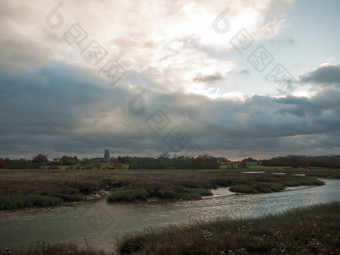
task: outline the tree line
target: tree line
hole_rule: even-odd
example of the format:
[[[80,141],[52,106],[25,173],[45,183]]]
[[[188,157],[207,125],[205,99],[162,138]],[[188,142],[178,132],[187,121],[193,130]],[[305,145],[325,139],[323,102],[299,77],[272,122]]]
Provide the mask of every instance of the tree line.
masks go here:
[[[126,156],[110,157],[110,168],[122,168],[122,164],[128,165],[130,169],[215,169],[220,167],[221,162],[229,161],[225,158],[221,157],[215,157],[207,155],[201,155],[196,157],[178,156],[170,157],[168,153],[163,153],[156,158],[152,157],[136,157]],[[80,160],[76,157],[64,156],[57,160],[49,161],[46,154],[39,154],[31,159],[9,159],[11,158],[0,159],[0,168],[17,169],[31,169],[46,166],[51,169],[58,169],[59,166],[66,165],[71,167],[78,164],[77,168],[98,168],[98,164],[100,165],[96,159],[92,159],[84,158]]]
[[[290,156],[282,157],[276,157],[266,160],[262,160],[262,165],[267,166],[285,166],[295,168],[299,168],[320,167],[336,168],[340,167],[340,155],[328,156],[316,156],[294,155],[288,155]]]
[[[110,157],[110,166],[106,168],[120,168],[124,165],[131,169],[217,169],[223,164],[230,161],[224,157],[217,157],[206,155],[201,155],[196,157],[178,156],[170,157],[168,153],[163,153],[157,157],[138,157],[126,156]],[[237,164],[234,167],[233,163],[229,163],[230,168],[237,168],[246,169],[249,162],[256,162],[259,164],[266,166],[284,166],[294,168],[325,167],[332,168],[340,168],[340,155],[332,156],[315,156],[293,155],[283,157],[276,157],[264,160],[259,160],[251,158],[250,157],[238,162],[233,162]],[[75,156],[64,156],[57,160],[49,161],[47,155],[39,154],[30,159],[20,159],[0,158],[0,168],[17,169],[32,169],[47,166],[52,169],[56,169],[60,166],[65,165],[71,168],[76,164],[78,169],[84,169],[101,168],[100,163],[94,159],[82,158],[84,159],[79,159]]]

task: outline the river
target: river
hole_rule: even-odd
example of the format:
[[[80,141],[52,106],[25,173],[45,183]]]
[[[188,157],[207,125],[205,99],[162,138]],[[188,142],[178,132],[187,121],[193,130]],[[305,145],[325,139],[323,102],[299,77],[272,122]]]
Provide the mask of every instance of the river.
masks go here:
[[[187,222],[198,219],[205,219],[219,217],[239,218],[246,217],[258,217],[270,214],[276,214],[291,209],[335,201],[340,201],[340,180],[322,179],[326,185],[314,187],[299,187],[276,193],[249,195],[240,195],[234,194],[225,189],[219,189],[215,191],[215,196],[196,201],[160,202],[154,202],[131,204],[108,204],[103,200],[49,208],[32,209],[17,211],[0,211],[0,246],[10,248],[33,244],[39,241],[52,242],[75,242],[84,246],[86,238],[91,246],[108,250],[112,250],[117,239],[127,233],[149,227],[156,227],[168,224]]]

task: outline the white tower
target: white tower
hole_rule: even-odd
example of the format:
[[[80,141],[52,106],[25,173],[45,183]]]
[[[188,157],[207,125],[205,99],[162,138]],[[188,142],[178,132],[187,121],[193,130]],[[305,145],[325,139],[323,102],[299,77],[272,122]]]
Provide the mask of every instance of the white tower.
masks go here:
[[[110,150],[109,149],[105,149],[104,154],[104,162],[109,163],[110,161]]]

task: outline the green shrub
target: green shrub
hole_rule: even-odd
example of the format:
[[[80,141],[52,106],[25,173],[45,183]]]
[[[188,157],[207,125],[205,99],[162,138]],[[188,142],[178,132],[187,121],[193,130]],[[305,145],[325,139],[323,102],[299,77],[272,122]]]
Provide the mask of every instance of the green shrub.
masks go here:
[[[197,192],[198,193],[202,196],[212,196],[213,194],[209,189],[203,188],[199,188],[201,189],[193,189],[193,192]]]
[[[265,193],[276,192],[281,191],[285,189],[285,185],[280,183],[255,183],[257,184],[252,184],[252,187],[258,191],[260,193]]]
[[[202,196],[209,196],[213,195],[210,190],[203,188],[188,188],[180,186],[175,186],[177,187],[160,189],[156,192],[155,196],[158,198],[163,199],[174,199],[193,200],[197,200],[202,198]]]
[[[245,193],[265,193],[276,192],[281,191],[285,189],[285,185],[281,183],[274,183],[258,182],[260,183],[246,184],[236,184],[229,187],[229,190],[234,192]]]
[[[112,192],[107,196],[107,202],[115,202],[119,201],[130,202],[140,200],[144,201],[148,199],[150,197],[149,196],[148,192],[144,189],[131,189],[119,188]]]
[[[56,197],[61,198],[62,200],[66,202],[70,202],[79,201],[83,199],[83,194],[80,193],[78,189],[74,188],[67,188],[67,189],[59,191],[51,191],[43,192],[40,194],[44,195]]]
[[[299,185],[305,185],[309,186],[316,185],[322,185],[326,184],[322,181],[314,178],[309,178],[311,179],[305,179],[299,183],[301,184]]]
[[[119,201],[130,202],[138,200],[146,200],[151,197],[167,200],[177,199],[190,200],[197,200],[202,198],[202,196],[208,196],[213,195],[210,190],[202,188],[188,188],[180,186],[172,186],[174,187],[152,189],[148,190],[142,189],[135,189],[119,188],[110,193],[107,198],[107,202],[115,202]]]
[[[178,197],[175,191],[176,190],[171,189],[163,188],[161,190],[160,188],[156,194],[155,194],[158,198],[163,199],[176,199]]]
[[[229,190],[233,192],[246,193],[258,193],[257,190],[252,187],[252,185],[246,184],[235,184],[237,185],[233,185],[229,187]]]
[[[15,194],[11,195],[4,195],[0,196],[0,209],[17,209],[27,207],[37,207],[41,206],[44,207],[51,206],[55,206],[60,204],[64,201],[60,198],[49,196],[33,194]]]

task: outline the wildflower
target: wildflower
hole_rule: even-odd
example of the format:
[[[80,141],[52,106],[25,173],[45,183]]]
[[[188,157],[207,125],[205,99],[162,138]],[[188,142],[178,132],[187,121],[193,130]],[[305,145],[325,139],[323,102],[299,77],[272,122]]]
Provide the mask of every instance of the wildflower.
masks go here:
[[[203,230],[203,235],[204,239],[208,240],[208,239],[212,238],[212,233],[208,230]]]
[[[229,249],[231,250],[228,250],[228,255],[234,255],[236,254],[232,251],[234,250]]]

